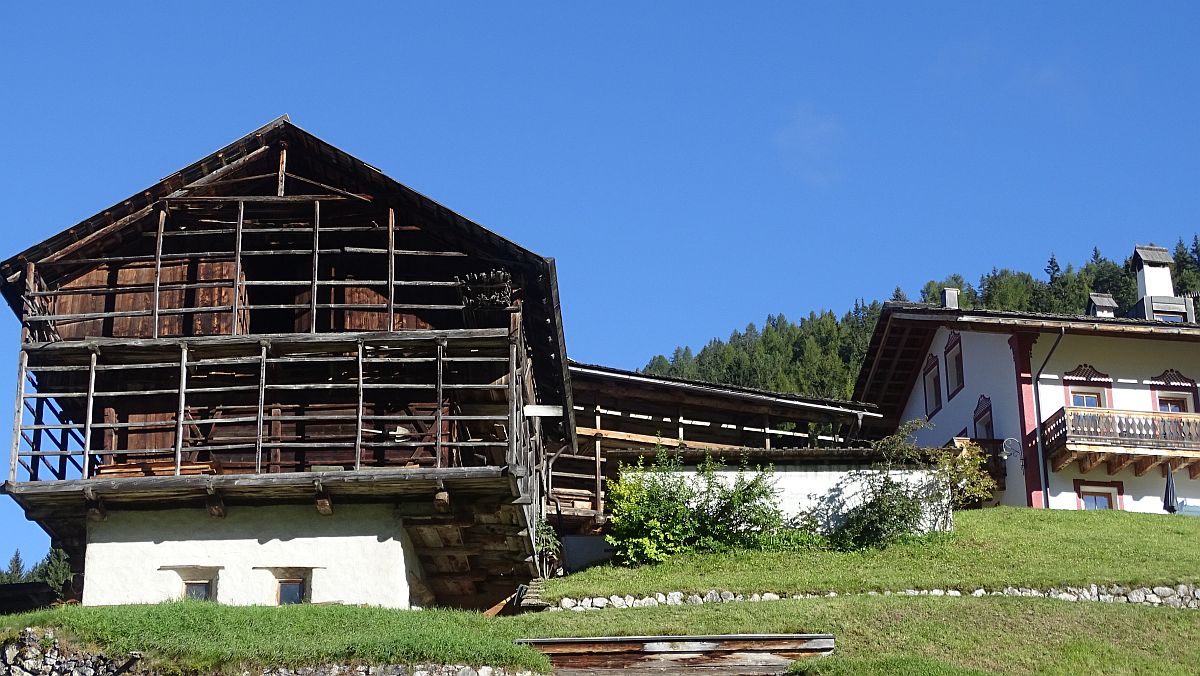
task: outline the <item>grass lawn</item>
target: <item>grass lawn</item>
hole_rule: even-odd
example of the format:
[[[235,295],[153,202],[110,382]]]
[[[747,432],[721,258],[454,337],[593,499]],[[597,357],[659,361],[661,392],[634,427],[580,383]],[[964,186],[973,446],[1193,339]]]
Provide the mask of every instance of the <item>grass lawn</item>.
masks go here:
[[[100,645],[113,654],[138,649],[157,661],[207,673],[263,664],[299,665],[335,662],[380,663],[436,662],[503,665],[545,670],[549,667],[542,655],[510,643],[516,637],[749,632],[834,632],[838,648],[834,657],[803,662],[804,673],[856,674],[865,673],[955,674],[960,673],[1192,673],[1200,660],[1200,612],[1137,606],[1013,598],[856,597],[773,602],[546,613],[491,619],[472,613],[444,611],[396,611],[329,606],[298,606],[282,608],[234,608],[196,602],[113,608],[68,608],[0,618],[4,634],[28,625],[58,627],[78,643]]]
[[[992,508],[957,513],[955,532],[929,540],[897,545],[886,550],[848,553],[821,551],[777,553],[747,552],[679,556],[663,564],[631,568],[600,566],[548,582],[544,598],[649,594],[668,591],[703,592],[712,589],[740,592],[855,592],[917,588],[997,589],[1009,585],[1042,588],[1072,584],[1137,584],[1197,582],[1200,575],[1200,518],[1107,511],[1079,512],[1017,508]]]

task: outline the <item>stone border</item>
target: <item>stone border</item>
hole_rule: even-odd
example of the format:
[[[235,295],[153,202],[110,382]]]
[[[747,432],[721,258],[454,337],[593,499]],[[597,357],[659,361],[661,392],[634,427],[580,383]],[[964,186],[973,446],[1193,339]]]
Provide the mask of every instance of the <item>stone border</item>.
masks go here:
[[[20,632],[17,638],[0,645],[0,676],[114,676],[118,674],[129,676],[154,676],[161,673],[157,670],[146,670],[137,665],[142,657],[141,653],[132,653],[126,658],[117,658],[68,649],[51,632],[27,628]],[[460,665],[331,665],[290,668],[274,667],[242,672],[242,676],[363,676],[371,675],[390,676],[535,676],[533,672],[510,670],[489,666],[475,667]]]
[[[844,596],[892,596],[977,597],[992,596],[1048,598],[1071,602],[1127,603],[1193,609],[1200,608],[1200,584],[1179,584],[1174,586],[1132,587],[1120,585],[1101,585],[1091,584],[1086,586],[1067,586],[1042,589],[1009,586],[996,590],[977,588],[970,591],[955,589],[906,589],[902,591],[872,591]],[[786,599],[830,598],[840,596],[837,592],[799,594],[753,593],[748,596],[727,591],[710,590],[703,594],[674,591],[641,597],[612,595],[608,597],[561,598],[556,604],[548,607],[549,611],[572,610],[576,611],[595,610],[611,607],[618,608],[691,605],[737,602],[759,602]]]

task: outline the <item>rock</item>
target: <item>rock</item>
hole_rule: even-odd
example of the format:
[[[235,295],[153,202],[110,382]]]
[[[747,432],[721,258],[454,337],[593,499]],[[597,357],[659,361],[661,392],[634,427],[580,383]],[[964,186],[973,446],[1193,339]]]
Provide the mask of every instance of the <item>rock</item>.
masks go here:
[[[625,600],[622,596],[612,595],[607,600],[613,607],[618,608],[624,608],[629,607]]]
[[[920,594],[915,590],[911,589],[907,589],[903,591],[903,594],[909,596],[916,596]]]
[[[666,604],[667,600],[667,596],[661,593],[656,593],[654,596],[659,604]]]
[[[883,593],[884,596],[892,596],[893,594],[894,593],[890,590],[885,590]]]
[[[1074,601],[1078,601],[1079,599],[1077,595],[1067,592],[1061,592],[1053,597],[1060,600],[1072,602]]]
[[[759,602],[762,600],[762,596],[761,596],[757,593],[752,593],[748,600],[751,602]]]
[[[1153,593],[1145,594],[1145,602],[1152,604],[1161,604],[1162,600],[1159,596]]]
[[[1152,588],[1152,591],[1155,595],[1161,598],[1168,598],[1176,595],[1176,590],[1170,587],[1162,586],[1157,586]]]
[[[645,607],[656,607],[663,603],[658,600],[657,596],[653,597],[648,597],[642,600]]]
[[[609,605],[609,599],[602,597],[594,597],[592,600],[592,607],[602,609]]]
[[[558,606],[563,609],[569,609],[573,608],[579,604],[573,599],[568,597],[563,597],[565,598],[560,599]]]
[[[715,590],[710,590],[704,595],[703,600],[706,603],[713,603],[721,601],[721,597],[720,593]]]
[[[770,592],[766,592],[761,595],[761,601],[775,601],[780,600],[780,595]]]
[[[585,611],[589,608],[587,608],[582,605],[576,605],[578,606],[574,606],[571,610],[581,612]]]
[[[735,596],[732,592],[726,591],[722,591],[720,594],[720,600],[723,602],[729,602],[734,600]]]
[[[579,603],[577,607],[587,608],[591,608],[593,603],[593,599],[589,597],[584,597]]]
[[[1132,589],[1127,593],[1128,602],[1133,603],[1143,603],[1146,599],[1147,590],[1140,588]]]
[[[464,666],[455,673],[455,676],[479,676],[478,672],[474,669],[470,667]]]
[[[961,597],[962,593],[958,590],[948,590],[946,593],[947,596],[954,597]]]
[[[1103,593],[1098,595],[1098,601],[1105,603],[1113,603],[1115,598],[1112,594]]]
[[[668,605],[681,605],[683,601],[683,594],[680,592],[670,592],[667,596],[665,603]]]
[[[1170,607],[1175,608],[1180,608],[1184,607],[1184,603],[1182,599],[1178,596],[1171,596],[1164,599],[1164,604]]]
[[[700,604],[704,602],[702,598],[699,595],[693,594],[687,597],[686,603],[695,605]]]
[[[631,595],[625,595],[623,598],[627,606],[632,607],[632,604],[635,598]]]
[[[945,596],[945,591],[941,589],[933,589],[928,593],[932,596]]]
[[[971,592],[971,595],[976,598],[984,596],[987,591],[982,588],[978,588]]]
[[[478,676],[494,676],[494,669],[489,666],[481,666],[478,670]]]

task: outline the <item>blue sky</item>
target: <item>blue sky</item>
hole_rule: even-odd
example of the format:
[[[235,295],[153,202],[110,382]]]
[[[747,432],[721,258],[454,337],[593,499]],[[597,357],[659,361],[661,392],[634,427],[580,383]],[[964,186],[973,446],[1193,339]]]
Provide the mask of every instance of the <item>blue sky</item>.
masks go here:
[[[927,280],[959,271],[971,280],[995,265],[1039,272],[1052,251],[1063,261],[1084,262],[1094,245],[1120,259],[1138,242],[1169,244],[1200,231],[1200,56],[1195,37],[1200,11],[1197,3],[703,3],[297,3],[198,3],[172,10],[167,3],[4,3],[0,10],[0,128],[4,128],[0,258],[64,229],[285,112],[294,122],[451,208],[540,253],[557,257],[569,352],[576,359],[634,368],[680,344],[700,345],[777,312],[795,318],[813,309],[845,310],[858,298],[886,298],[898,283],[912,295]],[[19,545],[29,560],[43,554],[48,542],[7,498],[0,498],[0,558]],[[15,363],[17,321],[0,315],[0,344]],[[13,392],[13,368],[0,368],[0,392]]]

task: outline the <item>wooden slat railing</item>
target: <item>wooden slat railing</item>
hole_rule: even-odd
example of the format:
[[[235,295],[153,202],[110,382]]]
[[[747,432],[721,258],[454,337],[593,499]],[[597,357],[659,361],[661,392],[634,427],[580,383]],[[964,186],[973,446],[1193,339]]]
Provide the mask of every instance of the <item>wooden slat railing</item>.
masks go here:
[[[1043,423],[1044,442],[1048,450],[1055,450],[1067,443],[1180,450],[1200,450],[1200,415],[1194,414],[1118,410],[1084,407],[1063,407]]]

